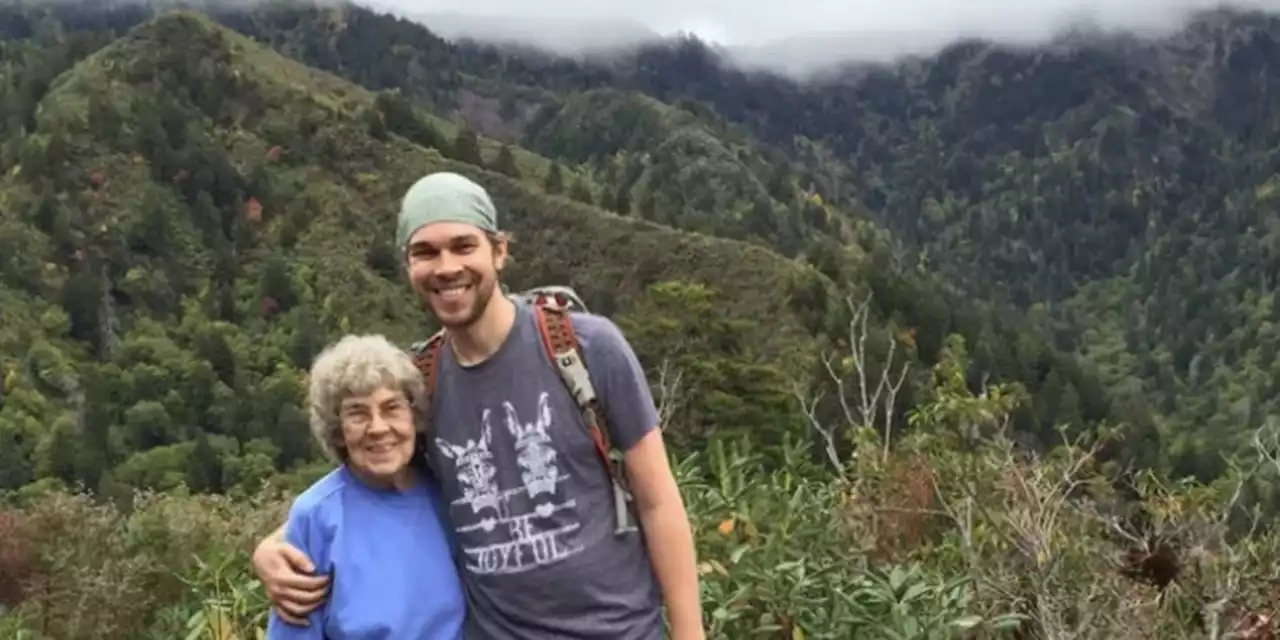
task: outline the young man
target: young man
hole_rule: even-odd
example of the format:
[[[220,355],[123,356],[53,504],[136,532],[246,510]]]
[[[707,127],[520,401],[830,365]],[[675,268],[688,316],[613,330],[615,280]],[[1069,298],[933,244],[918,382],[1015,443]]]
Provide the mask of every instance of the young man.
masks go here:
[[[611,640],[656,640],[662,637],[662,601],[666,604],[673,640],[701,640],[704,635],[691,527],[669,464],[649,387],[634,353],[616,325],[602,316],[574,312],[573,325],[615,447],[621,449],[640,530],[615,534],[613,487],[574,399],[545,350],[534,309],[504,296],[498,278],[508,258],[508,241],[497,225],[495,208],[483,187],[455,173],[435,173],[422,178],[405,194],[398,220],[397,239],[413,289],[440,321],[448,336],[438,355],[427,452],[428,463],[439,474],[458,548],[458,563],[468,598],[467,639],[607,638]],[[275,533],[260,544],[252,562],[281,618],[299,621],[327,597],[328,576],[311,576],[313,565]]]

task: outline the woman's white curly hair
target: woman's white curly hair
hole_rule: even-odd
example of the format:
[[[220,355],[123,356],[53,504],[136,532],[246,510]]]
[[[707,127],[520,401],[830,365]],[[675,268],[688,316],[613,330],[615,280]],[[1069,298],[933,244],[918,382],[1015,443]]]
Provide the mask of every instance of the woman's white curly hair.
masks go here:
[[[328,458],[340,463],[346,463],[348,458],[343,435],[340,411],[342,401],[347,398],[366,395],[383,388],[401,392],[411,405],[414,414],[415,432],[419,438],[423,437],[425,424],[425,381],[406,351],[394,345],[382,335],[348,335],[323,350],[314,360],[309,376],[308,410],[312,434]]]

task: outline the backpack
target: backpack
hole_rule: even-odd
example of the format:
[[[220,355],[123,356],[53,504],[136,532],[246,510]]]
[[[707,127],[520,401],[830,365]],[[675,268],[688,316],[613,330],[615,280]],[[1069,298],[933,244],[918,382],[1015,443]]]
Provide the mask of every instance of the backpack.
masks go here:
[[[503,290],[511,300],[528,304],[532,307],[547,355],[556,367],[566,387],[578,406],[597,453],[612,482],[616,536],[637,530],[627,505],[633,500],[625,474],[623,453],[612,446],[607,416],[596,393],[573,327],[571,312],[587,312],[586,305],[570,287],[545,286],[513,294]],[[445,328],[428,339],[414,344],[411,350],[415,364],[424,377],[426,384],[426,401],[428,417],[435,388],[439,354],[447,339]]]

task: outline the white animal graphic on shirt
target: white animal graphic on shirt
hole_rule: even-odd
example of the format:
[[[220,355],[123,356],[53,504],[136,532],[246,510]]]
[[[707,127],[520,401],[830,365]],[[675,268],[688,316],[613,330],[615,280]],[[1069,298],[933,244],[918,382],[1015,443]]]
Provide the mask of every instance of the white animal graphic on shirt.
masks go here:
[[[555,494],[559,471],[555,463],[557,455],[548,432],[551,425],[551,414],[548,401],[548,394],[544,391],[539,397],[535,421],[522,424],[514,407],[510,402],[503,402],[506,413],[506,425],[509,432],[515,439],[515,447],[517,451],[517,463],[521,468],[521,478],[530,499],[540,494]]]
[[[533,421],[522,422],[513,402],[502,401],[507,433],[498,432],[499,447],[495,456],[491,420],[494,412],[487,408],[481,411],[481,440],[454,445],[439,437],[434,441],[442,455],[452,461],[461,496],[451,501],[451,512],[467,571],[482,575],[517,574],[558,563],[581,552],[584,545],[576,538],[582,526],[577,509],[577,500],[569,495],[559,495],[570,474],[558,468],[561,456],[555,451],[551,435],[553,416],[549,392],[539,394]],[[519,480],[504,471],[505,483],[498,477],[496,465],[500,462],[519,470]],[[508,451],[514,452],[514,460],[509,463]]]
[[[463,490],[463,501],[469,504],[475,514],[486,508],[498,511],[500,498],[499,492],[496,482],[496,470],[489,446],[491,439],[491,430],[488,417],[491,411],[485,409],[483,416],[483,425],[481,438],[477,441],[468,440],[465,445],[454,445],[437,437],[436,442],[439,449],[444,456],[456,461],[456,476]]]

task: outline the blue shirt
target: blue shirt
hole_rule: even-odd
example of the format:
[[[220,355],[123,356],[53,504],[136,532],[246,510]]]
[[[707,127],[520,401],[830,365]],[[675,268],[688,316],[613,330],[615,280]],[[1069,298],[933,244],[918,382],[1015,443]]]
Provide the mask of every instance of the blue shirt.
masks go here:
[[[282,621],[272,609],[266,637],[272,640],[344,640],[348,639],[461,640],[466,612],[466,601],[451,550],[451,538],[441,517],[443,506],[435,483],[424,476],[407,491],[376,488],[360,480],[344,465],[326,475],[298,496],[290,510],[285,529],[285,539],[309,556],[319,573],[331,576],[330,592],[324,603],[309,615],[310,627],[297,627]]]

